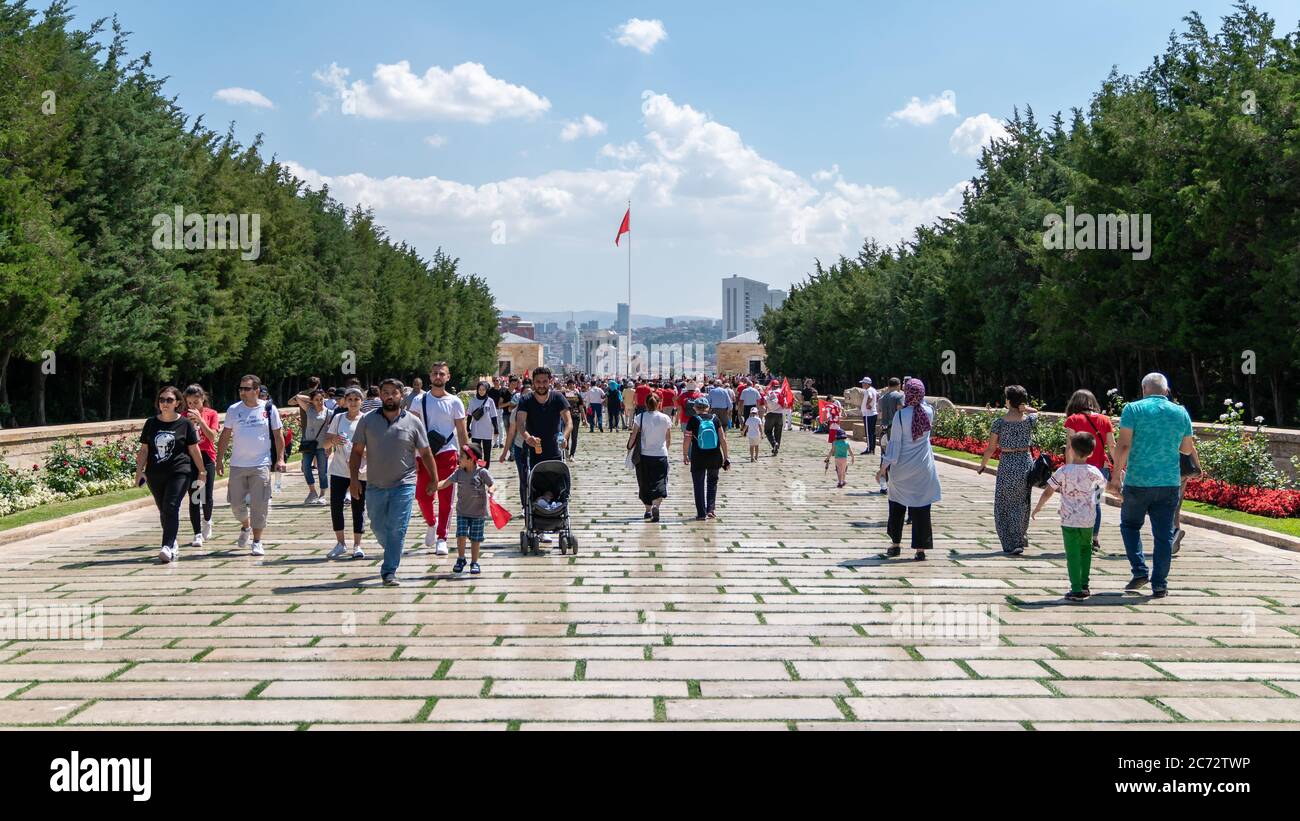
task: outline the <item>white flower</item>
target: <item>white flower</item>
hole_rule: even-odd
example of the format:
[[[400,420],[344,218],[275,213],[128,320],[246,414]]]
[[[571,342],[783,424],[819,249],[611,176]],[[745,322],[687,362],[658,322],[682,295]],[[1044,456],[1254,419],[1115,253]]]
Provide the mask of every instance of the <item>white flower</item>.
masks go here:
[[[1221,414],[1218,421],[1225,422],[1229,419],[1227,414]]]
[[[1256,424],[1262,425],[1266,419],[1262,416],[1257,416],[1255,419]]]
[[[1239,410],[1244,409],[1244,403],[1239,402],[1235,404],[1235,408]]]
[[[1232,406],[1233,402],[1234,401],[1231,398],[1225,399],[1224,404],[1225,406],[1230,407]]]
[[[1115,396],[1119,392],[1117,388],[1113,388],[1108,391],[1107,395],[1110,396]]]

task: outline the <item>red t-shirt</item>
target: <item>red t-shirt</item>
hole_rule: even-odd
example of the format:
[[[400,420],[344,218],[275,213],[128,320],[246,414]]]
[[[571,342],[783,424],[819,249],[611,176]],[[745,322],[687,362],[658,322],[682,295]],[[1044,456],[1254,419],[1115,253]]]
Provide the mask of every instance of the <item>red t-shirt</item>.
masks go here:
[[[1067,430],[1092,434],[1097,440],[1095,449],[1087,460],[1087,464],[1100,469],[1106,466],[1106,456],[1105,445],[1114,428],[1109,417],[1102,414],[1089,413],[1072,415],[1065,420],[1064,426]]]
[[[661,407],[664,411],[675,408],[678,394],[676,390],[672,388],[664,388],[659,391],[661,403]]]
[[[647,398],[653,390],[649,385],[641,384],[635,388],[635,403],[637,409],[645,408]]]
[[[195,426],[198,437],[198,447],[201,453],[216,462],[216,444],[205,436],[201,429]],[[204,423],[219,434],[220,430],[220,418],[217,412],[211,408],[203,407],[200,412]]]

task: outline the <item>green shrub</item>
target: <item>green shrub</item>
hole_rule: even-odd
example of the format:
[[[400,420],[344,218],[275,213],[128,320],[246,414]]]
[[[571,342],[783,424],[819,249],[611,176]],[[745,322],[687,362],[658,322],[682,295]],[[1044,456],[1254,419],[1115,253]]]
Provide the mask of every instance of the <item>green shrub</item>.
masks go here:
[[[1288,486],[1288,478],[1275,464],[1265,435],[1262,416],[1255,420],[1256,427],[1252,433],[1246,426],[1243,419],[1243,405],[1228,398],[1225,402],[1226,412],[1220,416],[1220,425],[1215,425],[1215,438],[1197,443],[1198,452],[1203,471],[1208,477],[1239,487],[1256,487],[1268,489],[1282,489]]]

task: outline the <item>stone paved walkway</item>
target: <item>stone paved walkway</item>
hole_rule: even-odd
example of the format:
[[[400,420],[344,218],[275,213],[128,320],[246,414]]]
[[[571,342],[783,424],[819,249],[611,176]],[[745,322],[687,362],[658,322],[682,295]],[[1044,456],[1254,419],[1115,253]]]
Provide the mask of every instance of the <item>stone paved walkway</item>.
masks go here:
[[[274,514],[264,561],[235,550],[236,527],[223,506],[210,548],[186,550],[179,565],[158,566],[154,512],[128,514],[0,549],[0,606],[102,605],[104,642],[0,640],[0,725],[58,724],[66,727],[277,726],[287,729],[733,728],[794,729],[912,728],[1087,729],[1269,726],[1294,729],[1300,720],[1300,555],[1193,529],[1174,567],[1168,600],[1119,593],[1128,577],[1114,509],[1106,509],[1105,556],[1095,563],[1092,601],[1071,605],[1060,600],[1068,582],[1054,512],[1032,527],[1033,548],[1020,560],[1002,557],[990,519],[993,482],[962,468],[940,467],[946,499],[935,514],[937,548],[927,564],[871,560],[884,546],[884,499],[870,492],[875,459],[860,459],[844,492],[822,471],[823,439],[793,432],[781,457],[738,466],[724,478],[719,522],[702,526],[690,521],[689,477],[675,465],[666,520],[658,527],[642,523],[631,476],[621,468],[621,437],[584,434],[575,470],[581,555],[522,558],[515,527],[490,536],[480,580],[450,578],[450,563],[420,551],[405,558],[401,591],[377,587],[377,561],[328,563],[323,556],[332,544],[327,509],[299,507],[302,476],[292,473]],[[513,465],[493,467],[507,488],[514,487]]]

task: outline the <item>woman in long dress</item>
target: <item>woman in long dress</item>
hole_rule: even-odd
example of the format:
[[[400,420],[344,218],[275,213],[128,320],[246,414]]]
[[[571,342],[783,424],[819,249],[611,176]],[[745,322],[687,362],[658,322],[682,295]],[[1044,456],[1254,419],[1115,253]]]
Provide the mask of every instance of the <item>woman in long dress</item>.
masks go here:
[[[935,409],[925,403],[925,386],[919,379],[909,379],[904,386],[905,403],[894,419],[895,435],[890,437],[876,478],[878,482],[888,477],[889,514],[888,531],[892,545],[879,559],[892,559],[901,555],[901,545],[905,519],[910,518],[912,524],[911,547],[915,552],[915,561],[926,561],[926,551],[933,548],[931,513],[932,505],[941,501],[941,490],[930,441]]]

